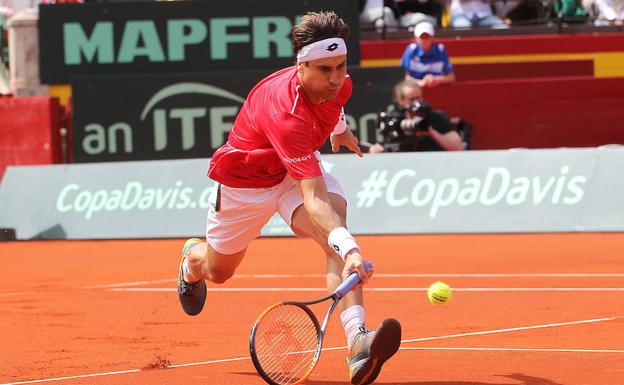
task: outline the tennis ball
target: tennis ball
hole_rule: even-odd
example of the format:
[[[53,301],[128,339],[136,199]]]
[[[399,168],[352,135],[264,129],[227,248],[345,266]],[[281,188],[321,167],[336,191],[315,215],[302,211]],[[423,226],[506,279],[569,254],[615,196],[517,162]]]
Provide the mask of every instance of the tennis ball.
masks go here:
[[[452,294],[451,290],[449,286],[443,282],[438,281],[433,284],[429,287],[427,291],[427,295],[429,300],[432,304],[440,305],[444,304],[450,300]]]

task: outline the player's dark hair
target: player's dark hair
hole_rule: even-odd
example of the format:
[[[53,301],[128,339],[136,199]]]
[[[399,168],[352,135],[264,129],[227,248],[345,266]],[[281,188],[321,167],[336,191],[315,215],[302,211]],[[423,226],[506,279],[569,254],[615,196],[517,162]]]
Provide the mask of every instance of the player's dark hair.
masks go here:
[[[303,16],[300,22],[292,27],[291,35],[293,48],[295,55],[305,46],[318,41],[330,38],[338,37],[345,40],[349,38],[351,31],[349,25],[342,20],[341,18],[332,11],[323,11],[321,12],[309,12]]]

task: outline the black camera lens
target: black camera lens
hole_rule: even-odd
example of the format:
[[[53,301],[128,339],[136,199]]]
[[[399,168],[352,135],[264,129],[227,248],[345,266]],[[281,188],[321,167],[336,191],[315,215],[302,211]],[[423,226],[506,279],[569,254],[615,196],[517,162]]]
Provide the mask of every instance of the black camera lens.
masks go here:
[[[429,104],[425,101],[424,100],[422,101],[417,101],[413,103],[408,107],[408,111],[412,113],[417,113],[425,115],[429,113],[430,112],[430,108]]]

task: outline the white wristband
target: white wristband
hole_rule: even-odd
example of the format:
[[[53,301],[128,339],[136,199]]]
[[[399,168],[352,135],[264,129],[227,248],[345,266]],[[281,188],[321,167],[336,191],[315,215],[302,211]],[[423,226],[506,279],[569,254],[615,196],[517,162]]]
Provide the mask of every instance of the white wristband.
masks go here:
[[[346,117],[344,112],[344,108],[343,108],[340,115],[338,122],[334,128],[332,133],[335,135],[339,135],[343,133],[347,130],[348,126],[346,121]]]
[[[334,249],[340,256],[344,260],[349,252],[355,249],[359,249],[358,245],[353,237],[347,229],[343,227],[338,227],[331,231],[328,237],[328,245]]]

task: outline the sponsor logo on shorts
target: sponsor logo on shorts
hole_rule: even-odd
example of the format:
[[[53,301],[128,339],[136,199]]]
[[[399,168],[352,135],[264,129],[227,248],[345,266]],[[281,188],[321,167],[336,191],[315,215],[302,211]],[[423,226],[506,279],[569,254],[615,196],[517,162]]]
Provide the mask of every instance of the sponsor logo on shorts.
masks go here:
[[[308,160],[312,158],[312,154],[302,157],[293,158],[283,157],[282,158],[283,161],[289,163],[293,163],[300,162]]]

